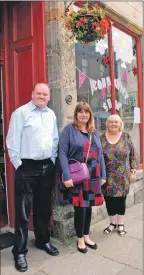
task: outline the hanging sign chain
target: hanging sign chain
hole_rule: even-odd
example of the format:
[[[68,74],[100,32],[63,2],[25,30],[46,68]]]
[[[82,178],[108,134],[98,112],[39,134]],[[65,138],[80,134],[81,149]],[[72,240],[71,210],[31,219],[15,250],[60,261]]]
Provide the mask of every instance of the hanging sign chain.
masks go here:
[[[74,1],[75,0],[72,0],[68,6],[67,6],[65,10],[67,14],[68,11],[69,13],[69,8]]]

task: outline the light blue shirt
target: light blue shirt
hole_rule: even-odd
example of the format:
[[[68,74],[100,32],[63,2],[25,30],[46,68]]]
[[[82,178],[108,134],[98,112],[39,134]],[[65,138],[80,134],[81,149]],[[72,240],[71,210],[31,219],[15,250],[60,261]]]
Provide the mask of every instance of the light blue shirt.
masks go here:
[[[41,160],[50,158],[55,164],[55,159],[57,155],[59,137],[58,136],[58,132],[57,128],[56,117],[54,113],[50,108],[46,107],[43,110],[35,106],[32,101],[27,104],[20,107],[13,112],[11,116],[8,133],[6,138],[6,142],[10,159],[16,170],[22,163],[21,159],[26,159]]]

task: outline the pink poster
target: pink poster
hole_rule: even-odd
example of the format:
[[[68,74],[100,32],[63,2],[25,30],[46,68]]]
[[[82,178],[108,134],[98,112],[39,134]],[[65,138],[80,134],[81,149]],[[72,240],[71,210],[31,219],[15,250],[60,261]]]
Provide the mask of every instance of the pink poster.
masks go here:
[[[105,97],[106,93],[106,88],[102,88],[101,91],[102,98],[103,97]]]
[[[86,77],[86,75],[82,72],[79,71],[79,89],[81,87]]]
[[[122,78],[127,81],[127,73],[125,71],[122,75]]]

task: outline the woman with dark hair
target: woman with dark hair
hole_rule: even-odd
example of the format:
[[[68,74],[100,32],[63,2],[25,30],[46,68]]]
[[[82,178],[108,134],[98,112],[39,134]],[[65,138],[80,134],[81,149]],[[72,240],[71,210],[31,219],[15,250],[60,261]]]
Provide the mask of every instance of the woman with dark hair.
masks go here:
[[[86,253],[87,251],[87,246],[92,249],[97,249],[97,244],[90,240],[89,235],[90,226],[91,222],[92,208],[90,207],[103,204],[103,197],[101,189],[101,185],[105,183],[106,176],[104,160],[101,145],[100,139],[97,133],[95,128],[93,115],[90,106],[85,102],[80,102],[76,107],[74,113],[74,117],[73,122],[65,127],[62,132],[60,136],[59,147],[59,152],[60,164],[62,172],[63,177],[60,178],[60,199],[62,202],[71,203],[74,207],[74,223],[76,234],[78,238],[77,247],[79,252]],[[75,184],[72,179],[70,172],[69,167],[70,160],[75,161],[82,163],[86,163],[90,178],[79,183],[80,184]]]

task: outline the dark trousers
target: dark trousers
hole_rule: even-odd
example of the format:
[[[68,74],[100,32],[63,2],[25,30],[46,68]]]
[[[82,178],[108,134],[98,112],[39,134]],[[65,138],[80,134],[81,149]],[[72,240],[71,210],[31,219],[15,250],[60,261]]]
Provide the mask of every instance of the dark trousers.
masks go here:
[[[76,234],[78,238],[82,238],[84,235],[88,235],[89,233],[91,221],[92,210],[91,207],[86,208],[78,207],[74,207],[74,224],[76,232]]]
[[[51,198],[52,190],[54,186],[55,170],[55,166],[49,158],[48,160],[37,161],[31,160],[22,160],[22,165],[16,170],[15,175],[15,233],[14,246],[12,251],[14,255],[21,254],[27,254],[28,225],[31,207],[33,207],[33,221],[35,238],[37,243],[43,244],[49,242],[50,236],[50,232],[49,228],[50,224],[51,208]]]
[[[109,216],[119,215],[123,215],[125,214],[126,206],[126,196],[124,197],[112,197],[106,196],[104,197],[105,201],[107,210]]]

